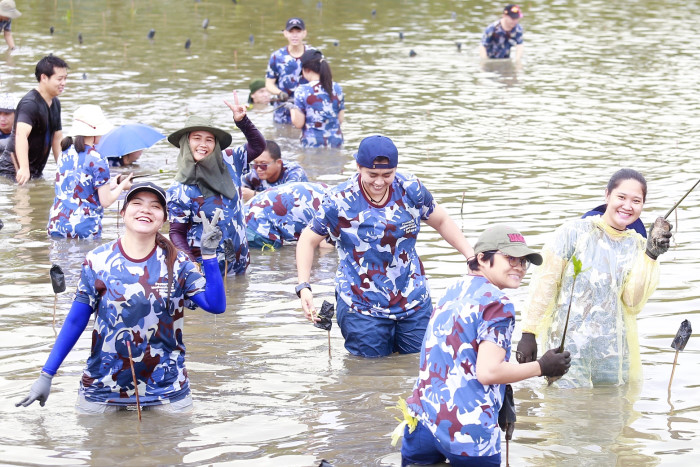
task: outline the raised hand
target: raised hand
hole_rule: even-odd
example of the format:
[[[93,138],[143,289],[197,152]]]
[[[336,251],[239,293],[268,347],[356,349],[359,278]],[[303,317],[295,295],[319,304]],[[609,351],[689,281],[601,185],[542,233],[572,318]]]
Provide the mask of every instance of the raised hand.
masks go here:
[[[658,217],[650,229],[648,235],[647,241],[646,254],[652,259],[656,260],[658,256],[668,251],[670,244],[672,225],[662,217]]]
[[[210,256],[215,255],[222,238],[222,233],[217,224],[222,213],[222,209],[217,209],[210,223],[205,214],[201,213],[203,229],[200,241],[200,248],[202,256]]]
[[[228,101],[224,100],[224,103],[232,110],[233,114],[234,121],[238,122],[242,120],[246,115],[247,110],[245,105],[240,105],[237,93],[234,89],[233,93],[234,99],[234,104],[229,103]]]

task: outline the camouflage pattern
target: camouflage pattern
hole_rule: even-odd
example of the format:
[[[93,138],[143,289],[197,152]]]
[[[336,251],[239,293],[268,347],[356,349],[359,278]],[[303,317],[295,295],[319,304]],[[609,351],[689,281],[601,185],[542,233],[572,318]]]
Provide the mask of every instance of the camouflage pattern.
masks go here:
[[[295,92],[294,105],[300,111],[305,114],[305,122],[301,136],[301,146],[306,147],[339,147],[343,145],[343,137],[338,116],[339,112],[345,109],[343,92],[339,84],[333,82],[333,96],[329,96],[318,80],[308,84],[299,86]]]
[[[510,51],[513,46],[523,43],[523,28],[519,23],[510,31],[505,31],[502,27],[499,19],[487,27],[484,32],[482,37],[481,44],[486,48],[487,56],[493,59],[502,59],[510,57]]]
[[[167,204],[170,223],[185,223],[190,225],[187,236],[189,246],[199,248],[203,227],[201,222],[203,214],[211,221],[217,208],[222,209],[222,214],[217,224],[223,233],[221,241],[216,253],[221,265],[225,263],[225,257],[222,243],[229,238],[233,241],[235,252],[235,261],[228,261],[228,273],[244,274],[250,259],[243,215],[243,205],[241,191],[241,175],[247,162],[247,155],[246,146],[242,145],[231,151],[223,151],[223,158],[229,173],[237,189],[236,198],[229,199],[219,194],[208,198],[204,197],[197,185],[186,185],[176,181],[167,190]]]
[[[435,308],[427,328],[421,350],[419,375],[412,394],[407,400],[409,410],[429,428],[444,449],[456,455],[465,456],[490,456],[500,453],[500,430],[498,426],[498,415],[505,391],[505,385],[482,385],[476,378],[476,366],[478,346],[483,341],[491,342],[506,350],[506,360],[510,359],[511,339],[515,323],[515,308],[503,291],[481,276],[465,276],[447,289]]]
[[[258,176],[256,171],[251,168],[248,173],[244,174],[242,177],[242,186],[257,191],[263,191],[273,187],[292,182],[308,182],[308,178],[306,173],[299,163],[288,161],[283,161],[282,169],[279,177],[276,181],[271,183],[266,180],[261,180]]]
[[[574,254],[581,262],[583,270],[576,279],[564,350],[571,352],[571,368],[555,385],[561,387],[590,387],[597,384],[622,384],[628,381],[631,363],[639,360],[636,325],[636,314],[640,311],[655,288],[658,277],[658,265],[644,254],[646,243],[642,236],[632,230],[618,231],[607,225],[599,215],[569,222],[558,228],[543,250],[543,263],[534,273],[529,289],[529,295],[523,313],[523,329],[536,334],[542,348],[554,348],[560,346],[570,300],[574,273],[571,258]]]
[[[292,56],[289,52],[287,47],[283,47],[272,54],[269,61],[266,73],[266,78],[275,79],[275,83],[280,90],[288,94],[292,98],[299,84],[304,84],[308,82],[302,75],[302,69],[300,59]],[[285,106],[280,106],[274,112],[274,123],[291,124],[290,110]],[[313,49],[306,45],[304,51]],[[280,105],[276,103],[272,105]]]
[[[109,183],[110,177],[109,163],[100,154],[91,147],[86,147],[86,151],[80,153],[72,146],[61,154],[57,163],[57,169],[55,181],[55,200],[50,210],[47,230],[50,235],[61,237],[80,238],[97,237],[101,235],[102,227],[102,219],[104,210],[100,203],[97,189]]]
[[[270,244],[282,246],[286,242],[297,241],[302,231],[308,224],[319,209],[323,198],[328,189],[327,185],[319,183],[295,182],[272,188],[253,197],[247,206],[245,220],[248,230],[252,231],[261,237],[269,240]]]
[[[347,181],[332,189],[324,199],[321,208],[310,225],[313,232],[323,236],[329,235],[336,244],[339,256],[339,264],[335,279],[337,296],[353,310],[366,315],[394,319],[402,319],[411,314],[430,297],[422,264],[415,248],[421,220],[427,220],[435,208],[433,197],[417,178],[397,173],[391,186],[386,204],[380,207],[370,204],[361,189],[359,174],[355,174]]]
[[[126,342],[130,343],[138,386],[141,405],[155,405],[178,400],[189,394],[189,382],[185,364],[185,347],[183,340],[184,308],[194,309],[196,305],[189,298],[205,290],[205,279],[183,252],[179,252],[175,265],[170,301],[167,301],[168,276],[164,252],[159,246],[145,259],[136,261],[122,253],[119,239],[98,247],[86,255],[75,299],[92,307],[96,312],[91,351],[83,374],[79,391],[88,401],[118,405],[135,403],[134,388]]]

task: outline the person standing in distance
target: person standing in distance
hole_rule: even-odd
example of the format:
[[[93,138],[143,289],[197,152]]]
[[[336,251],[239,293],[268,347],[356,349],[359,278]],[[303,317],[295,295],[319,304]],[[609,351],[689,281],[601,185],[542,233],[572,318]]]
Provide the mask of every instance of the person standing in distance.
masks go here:
[[[515,45],[515,54],[514,59],[516,63],[521,61],[523,53],[523,29],[519,22],[523,15],[521,8],[518,5],[510,4],[504,8],[502,17],[498,20],[491,24],[486,28],[482,37],[480,48],[480,57],[483,59],[506,59],[511,57],[511,48]]]
[[[303,43],[307,33],[304,21],[300,18],[294,17],[288,20],[285,27],[284,36],[288,41],[288,45],[274,52],[270,58],[267,69],[265,87],[280,102],[285,102],[291,98],[298,85],[307,83],[302,74],[301,57],[305,51],[312,48]],[[284,105],[278,105],[274,113],[274,122],[284,124],[291,124],[290,110]]]
[[[0,175],[15,179],[19,185],[23,185],[32,178],[41,177],[51,149],[56,161],[61,153],[62,128],[61,121],[61,107],[58,97],[64,90],[66,82],[68,65],[61,58],[49,54],[36,64],[35,75],[39,85],[30,91],[22,98],[17,106],[13,130],[8,145],[0,157]]]

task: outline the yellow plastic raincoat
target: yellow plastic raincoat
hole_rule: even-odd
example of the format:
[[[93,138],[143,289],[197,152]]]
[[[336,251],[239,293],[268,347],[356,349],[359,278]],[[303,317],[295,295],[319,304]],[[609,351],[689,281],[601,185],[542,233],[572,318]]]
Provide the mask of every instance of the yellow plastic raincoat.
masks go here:
[[[523,315],[523,332],[531,332],[537,336],[540,350],[560,346],[570,299],[573,279],[572,254],[582,262],[583,271],[576,279],[565,345],[572,357],[571,368],[556,384],[560,387],[590,387],[597,384],[622,384],[641,377],[641,372],[636,317],[658,285],[658,263],[645,254],[646,239],[633,230],[619,231],[606,224],[599,215],[569,222],[556,230],[554,237],[543,249],[543,263],[534,273]]]

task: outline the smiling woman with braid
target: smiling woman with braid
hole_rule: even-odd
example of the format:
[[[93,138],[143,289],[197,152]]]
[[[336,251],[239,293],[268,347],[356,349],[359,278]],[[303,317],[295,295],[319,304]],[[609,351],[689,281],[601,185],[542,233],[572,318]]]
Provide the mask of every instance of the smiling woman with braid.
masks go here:
[[[113,412],[136,404],[136,394],[129,362],[133,356],[140,405],[176,413],[192,409],[189,380],[185,366],[185,346],[183,340],[184,311],[198,306],[211,313],[217,314],[225,312],[226,300],[215,254],[222,234],[216,226],[219,211],[211,222],[205,222],[201,240],[201,249],[205,278],[193,263],[159,232],[167,217],[165,192],[159,186],[146,182],[132,185],[121,212],[126,230],[121,238],[101,246],[88,253],[84,262],[74,301],[40,376],[26,397],[15,405],[28,406],[37,399],[43,407],[49,395],[52,378],[85,329],[94,312],[95,316],[91,352],[82,376],[76,408],[79,413],[90,414]]]

